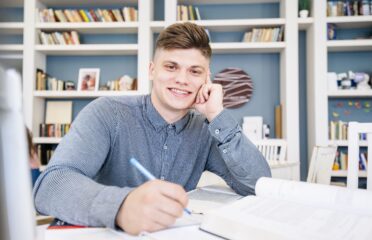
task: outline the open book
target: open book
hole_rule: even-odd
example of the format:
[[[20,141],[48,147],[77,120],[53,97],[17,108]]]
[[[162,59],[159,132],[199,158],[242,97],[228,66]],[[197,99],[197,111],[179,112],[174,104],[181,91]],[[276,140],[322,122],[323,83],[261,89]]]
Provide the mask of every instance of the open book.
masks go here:
[[[333,239],[359,239],[372,239],[372,193],[365,190],[353,190],[335,186],[324,185],[267,178],[260,178],[256,185],[256,196],[249,196],[218,209],[211,211],[204,216],[200,229],[230,239]]]

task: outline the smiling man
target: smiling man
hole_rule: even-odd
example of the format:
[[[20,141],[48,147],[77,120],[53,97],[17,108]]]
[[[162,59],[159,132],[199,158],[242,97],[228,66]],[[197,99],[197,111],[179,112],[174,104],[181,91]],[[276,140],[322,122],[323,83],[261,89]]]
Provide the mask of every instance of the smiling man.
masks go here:
[[[186,192],[195,188],[203,171],[208,170],[221,176],[232,189],[243,195],[254,194],[256,181],[263,176],[270,176],[270,170],[264,158],[252,143],[243,135],[239,126],[222,106],[223,94],[221,85],[210,83],[210,64],[211,50],[208,37],[203,28],[191,23],[169,25],[158,37],[153,60],[150,64],[150,78],[153,82],[153,87],[150,95],[99,98],[83,109],[74,122],[71,130],[58,146],[47,168],[39,178],[34,189],[35,206],[38,212],[54,216],[70,223],[93,226],[118,227],[131,234],[137,234],[142,231],[154,231],[162,229],[174,223],[176,218],[180,217],[188,201]],[[149,181],[128,163],[131,157],[135,158],[154,175],[161,180]]]

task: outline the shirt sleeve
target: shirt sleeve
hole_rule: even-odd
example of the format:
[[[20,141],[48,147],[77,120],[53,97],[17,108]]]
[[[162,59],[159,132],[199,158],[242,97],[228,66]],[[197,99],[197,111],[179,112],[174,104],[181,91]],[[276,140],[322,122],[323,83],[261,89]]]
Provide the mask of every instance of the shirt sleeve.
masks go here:
[[[242,133],[242,129],[227,111],[225,109],[209,123],[208,129],[213,138],[206,166],[206,170],[213,172],[222,177],[230,187],[240,194],[243,195],[255,194],[255,187],[257,180],[261,177],[271,177],[271,172],[267,162],[263,156],[251,141]]]
[[[38,179],[35,185],[33,193],[36,209],[39,213],[56,217],[64,221],[74,224],[93,226],[104,226],[115,228],[115,221],[116,215],[123,201],[132,188],[122,188],[114,186],[107,186],[97,183],[94,178],[104,163],[110,150],[110,143],[115,142],[115,129],[117,122],[114,105],[108,99],[102,98],[93,102],[83,109],[73,123],[70,131],[63,139],[57,148],[47,168]]]

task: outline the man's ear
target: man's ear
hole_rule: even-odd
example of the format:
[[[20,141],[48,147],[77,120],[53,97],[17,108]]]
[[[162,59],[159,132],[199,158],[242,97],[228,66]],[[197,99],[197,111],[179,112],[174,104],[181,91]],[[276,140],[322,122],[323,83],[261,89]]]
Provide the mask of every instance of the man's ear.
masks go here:
[[[152,81],[154,77],[154,64],[152,60],[149,65],[149,80]]]

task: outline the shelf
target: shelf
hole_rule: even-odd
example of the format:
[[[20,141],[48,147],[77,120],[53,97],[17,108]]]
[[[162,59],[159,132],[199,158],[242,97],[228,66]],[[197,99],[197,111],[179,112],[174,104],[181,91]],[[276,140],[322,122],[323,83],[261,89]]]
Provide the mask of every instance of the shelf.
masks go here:
[[[96,98],[106,96],[114,96],[135,95],[139,95],[143,94],[139,91],[34,91],[34,97],[43,98],[54,98],[52,99],[62,98],[66,99],[71,98]]]
[[[166,26],[166,23],[163,21],[151,21],[150,23],[150,27],[152,31],[157,33],[161,32]]]
[[[3,34],[23,34],[24,24],[25,23],[13,22],[4,22],[0,23],[0,32]]]
[[[298,26],[299,30],[307,30],[314,22],[314,21],[313,17],[310,17],[306,18],[298,18],[298,24],[299,24]]]
[[[359,90],[353,89],[355,90],[343,90],[331,91],[328,93],[328,97],[336,98],[351,97],[357,97],[355,98],[362,97],[372,97],[372,89],[370,90]]]
[[[335,170],[337,171],[332,171],[331,174],[332,177],[347,177],[347,170]],[[359,171],[358,175],[360,176],[358,177],[367,177],[367,171]]]
[[[0,52],[7,53],[22,53],[24,48],[22,44],[7,44],[1,45],[0,43]]]
[[[179,0],[178,2],[181,6],[181,4],[186,5],[194,5],[199,4],[197,5],[206,4],[247,4],[260,3],[258,4],[265,3],[278,3],[281,1],[279,0],[231,0],[227,2],[226,0]]]
[[[36,144],[56,144],[60,143],[60,142],[62,138],[58,138],[46,137],[34,137],[33,139],[33,143]]]
[[[64,1],[58,0],[40,0],[38,1],[49,7],[58,7],[85,6],[104,6],[117,5],[123,7],[124,5],[126,6],[133,5],[137,5],[138,1],[139,0],[124,0],[126,1],[120,0],[97,0],[93,1],[77,0],[62,0]]]
[[[341,52],[346,51],[372,51],[372,39],[362,39],[360,40],[329,40],[327,43],[328,50],[331,51]]]
[[[371,28],[372,26],[372,16],[342,16],[338,17],[328,17],[326,21],[327,23],[331,23],[336,24],[337,28]]]
[[[283,18],[270,18],[265,19],[250,19],[228,20],[206,20],[190,21],[202,26],[206,28],[210,31],[230,32],[231,31],[246,31],[254,27],[275,27],[285,25],[285,19]]]
[[[80,33],[97,34],[102,34],[113,33],[117,34],[130,33],[138,33],[138,26],[139,26],[138,22],[90,22],[88,23],[80,22],[78,23],[37,23],[36,28],[43,31],[68,31],[75,30]]]
[[[211,43],[212,52],[215,54],[236,53],[277,53],[281,51],[285,48],[285,43],[283,42],[238,42],[234,43]]]
[[[334,145],[343,147],[347,147],[348,145],[348,141],[346,140],[329,140],[328,143],[328,145]],[[367,147],[367,141],[365,140],[363,140],[359,142],[359,146],[362,147]]]
[[[86,55],[106,55],[104,56],[111,55],[133,55],[137,54],[138,48],[138,44],[82,44],[80,45],[36,45],[35,50],[48,55],[56,55],[60,56],[69,55],[79,55],[77,56]]]

